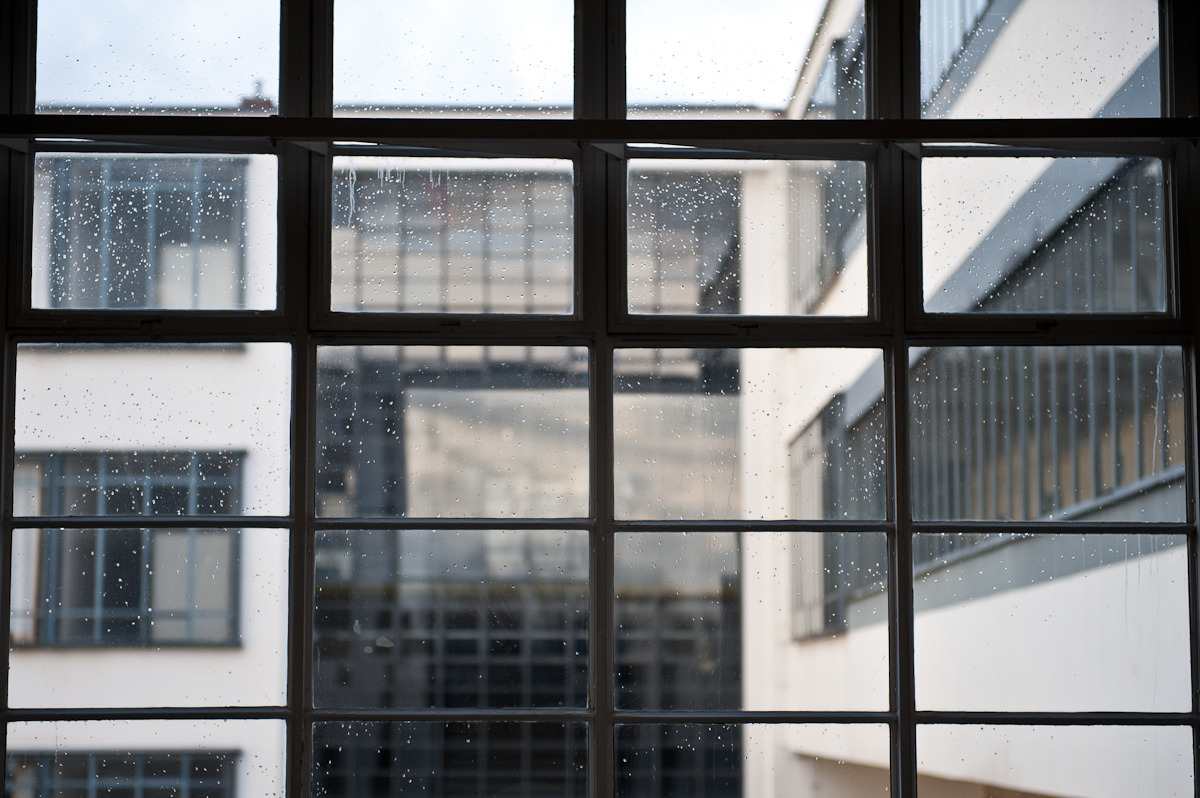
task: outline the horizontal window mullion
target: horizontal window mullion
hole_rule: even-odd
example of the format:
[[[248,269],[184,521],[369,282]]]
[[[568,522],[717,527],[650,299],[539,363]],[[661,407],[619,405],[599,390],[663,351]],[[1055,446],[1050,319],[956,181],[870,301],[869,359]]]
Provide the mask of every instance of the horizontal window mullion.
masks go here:
[[[894,530],[895,524],[888,521],[835,520],[724,520],[618,521],[613,524],[614,531],[620,533],[760,532],[879,532],[888,533]]]
[[[1027,712],[924,711],[919,710],[914,713],[917,724],[986,725],[1105,725],[1128,726],[1166,725],[1194,725],[1200,723],[1200,714],[1189,712]]]
[[[952,328],[946,327],[906,331],[906,342],[911,348],[934,347],[1023,346],[1153,345],[1187,346],[1193,337],[1184,324],[1173,321],[1163,323],[1130,319],[1066,319],[1055,316],[1054,321],[1047,329],[1036,329],[1032,323],[1025,329],[981,319],[979,324],[958,323]]]
[[[174,529],[203,528],[265,528],[274,529],[291,527],[295,522],[290,516],[239,516],[217,515],[162,516],[148,515],[124,516],[29,516],[15,517],[5,522],[7,529],[26,529],[49,528],[78,529],[104,528],[113,529],[139,529],[162,528]]]
[[[637,723],[655,724],[664,723],[711,724],[788,723],[843,723],[847,724],[892,723],[896,714],[886,711],[765,711],[743,710],[717,711],[698,711],[678,710],[674,711],[652,710],[648,711],[618,710],[613,713],[614,723],[622,724]]]
[[[457,158],[547,158],[574,159],[580,156],[580,141],[537,141],[528,143],[501,141],[459,141],[450,146],[440,140],[418,141],[403,145],[369,144],[341,145],[334,143],[329,146],[329,154],[333,156],[353,156]]]
[[[220,140],[176,138],[168,145],[141,142],[136,140],[115,141],[105,140],[82,140],[34,139],[29,141],[26,150],[30,153],[132,154],[188,155],[227,155],[278,154],[278,144],[269,140],[240,142]]]
[[[343,530],[347,529],[362,530],[403,530],[407,529],[428,530],[499,530],[503,529],[526,530],[563,530],[580,529],[587,530],[593,527],[595,522],[589,519],[573,518],[554,519],[540,518],[527,519],[510,517],[500,518],[438,518],[322,517],[309,522],[308,527],[318,530]]]
[[[254,317],[250,314],[192,312],[164,318],[153,311],[142,311],[131,315],[121,312],[106,317],[89,314],[88,318],[79,318],[70,313],[53,313],[35,318],[21,317],[8,324],[8,333],[19,343],[135,343],[152,342],[157,344],[186,343],[239,344],[257,342],[289,341],[295,334],[295,324],[280,317]]]
[[[1054,146],[1069,141],[1184,139],[1200,136],[1200,120],[1183,118],[1122,118],[1008,119],[1001,126],[988,119],[765,120],[579,119],[478,119],[186,116],[17,114],[0,118],[0,137],[12,139],[85,138],[159,145],[166,142],[235,141],[269,146],[272,140],[303,143],[344,141],[375,142],[407,146],[449,141],[529,140],[569,142],[660,142],[690,145],[726,144],[736,140],[882,143],[891,141],[1016,143],[1026,146]]]
[[[381,709],[317,708],[306,713],[311,721],[340,722],[369,721],[430,721],[437,722],[460,721],[464,722],[477,721],[485,722],[506,721],[591,721],[594,714],[591,709],[545,709],[539,708],[517,709]]]
[[[294,713],[285,707],[260,706],[256,707],[219,707],[205,708],[201,707],[95,708],[11,708],[5,711],[6,721],[13,722],[115,720],[226,720],[289,719]]]
[[[615,348],[632,347],[696,347],[727,346],[829,348],[859,347],[881,349],[893,341],[891,332],[884,326],[875,322],[852,320],[817,321],[799,318],[794,321],[761,321],[751,317],[731,317],[727,319],[679,320],[676,325],[671,318],[638,319],[615,324],[608,338]]]
[[[352,342],[362,344],[376,343],[404,336],[420,336],[420,343],[443,344],[470,344],[498,340],[544,341],[551,344],[560,344],[564,336],[582,341],[594,335],[596,330],[585,322],[571,317],[516,316],[444,315],[431,316],[419,314],[365,313],[361,314],[335,314],[330,318],[316,323],[309,329],[317,343],[324,343],[323,339],[336,339],[336,343]]]
[[[641,142],[622,145],[606,145],[610,147],[615,146],[625,159],[671,159],[704,160],[708,159],[733,160],[845,160],[874,161],[882,147],[882,142],[822,141],[781,141],[773,140],[761,142],[735,139],[728,141],[712,141],[683,150],[675,146],[664,146]]]
[[[1187,523],[1159,522],[1115,522],[1058,520],[1054,521],[1016,521],[1003,522],[991,521],[923,521],[911,522],[906,526],[915,534],[957,534],[961,533],[1006,535],[1019,534],[1049,534],[1188,535],[1196,532],[1195,526]]]

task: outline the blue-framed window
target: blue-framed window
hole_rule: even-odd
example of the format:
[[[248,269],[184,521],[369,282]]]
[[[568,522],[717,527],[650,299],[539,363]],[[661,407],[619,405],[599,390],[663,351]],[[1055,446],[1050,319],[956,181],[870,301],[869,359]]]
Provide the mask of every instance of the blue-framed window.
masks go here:
[[[246,158],[103,156],[47,153],[38,157],[36,164],[37,202],[50,210],[45,244],[50,308],[99,308],[238,309],[244,306],[244,265]]]
[[[118,796],[130,798],[163,798],[168,795],[183,798],[228,798],[234,794],[234,785],[236,754],[231,752],[182,753],[178,752],[128,753],[93,752],[85,753],[10,753],[6,758],[5,798],[40,798]]]
[[[233,529],[66,529],[49,527],[40,529],[21,529],[14,532],[14,605],[11,635],[17,644],[47,646],[235,645],[240,640],[237,620],[239,532]],[[17,513],[25,515],[187,516],[237,513],[239,505],[241,454],[222,452],[21,454],[17,456]]]

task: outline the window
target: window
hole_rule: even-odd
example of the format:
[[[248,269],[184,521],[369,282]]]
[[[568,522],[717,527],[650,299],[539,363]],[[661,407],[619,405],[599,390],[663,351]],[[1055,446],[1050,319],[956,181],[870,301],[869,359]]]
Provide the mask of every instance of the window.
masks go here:
[[[231,765],[235,755],[226,753],[181,753],[166,752],[139,754],[85,754],[31,753],[9,757],[6,776],[6,794],[18,798],[50,798],[54,796],[76,794],[84,795],[111,794],[124,790],[136,795],[200,795],[223,798],[235,795]]]
[[[1200,105],[1194,12],[1181,0],[945,0],[700,3],[540,0],[509,10],[337,0],[145,9],[44,0],[15,7],[0,32],[0,127],[3,251],[8,254],[0,476],[4,716],[8,795],[405,796],[744,796],[1195,795],[1200,672],[1195,223]]]
[[[50,209],[51,219],[40,222],[50,228],[35,260],[45,259],[51,306],[62,308],[138,308],[143,307],[236,309],[244,306],[243,221],[246,159],[72,157],[64,155],[43,155],[37,162],[35,208]]]
[[[13,596],[13,643],[53,646],[200,644],[237,643],[237,530],[206,529],[99,529],[19,530],[13,544],[13,563],[23,593]],[[26,516],[95,515],[187,516],[237,513],[241,455],[205,452],[197,453],[19,454],[14,474]]]

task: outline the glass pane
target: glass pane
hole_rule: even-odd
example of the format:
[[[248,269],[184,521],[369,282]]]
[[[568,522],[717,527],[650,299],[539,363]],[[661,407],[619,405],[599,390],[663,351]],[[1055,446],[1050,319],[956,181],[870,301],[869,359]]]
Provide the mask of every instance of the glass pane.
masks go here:
[[[286,688],[288,538],[285,530],[173,529],[50,529],[14,529],[9,702],[14,707],[260,706],[284,704]]]
[[[369,795],[442,795],[468,798],[490,796],[575,796],[582,798],[587,795],[587,728],[585,723],[519,722],[361,722],[355,723],[315,723],[313,746],[313,794],[335,798]]]
[[[588,606],[588,540],[586,531],[504,530],[354,530],[317,533],[317,584],[314,645],[315,703],[320,706],[439,708],[581,707],[587,704]]]
[[[920,520],[1004,520],[1185,521],[1186,515],[1184,374],[1182,352],[1178,347],[1078,346],[1074,347],[1010,347],[936,348],[912,352],[910,429],[912,453],[912,496],[914,516]]]
[[[671,533],[619,533],[615,549],[615,674],[618,709],[707,710],[885,710],[887,706],[886,539],[882,533]]]
[[[335,7],[334,43],[334,102],[336,115],[412,116],[571,117],[574,86],[574,4],[569,0],[526,0],[518,6],[449,0],[437,3],[385,0],[337,0]]]
[[[1153,0],[1025,0],[959,0],[952,2],[921,0],[921,99],[924,118],[1147,117],[1160,116],[1158,3]]]
[[[626,798],[668,798],[676,796],[755,796],[778,795],[849,796],[860,798],[885,798],[889,793],[889,739],[887,726],[872,725],[764,724],[626,724],[615,727],[616,756],[615,793]]]
[[[1138,313],[1166,311],[1168,301],[1162,165],[1157,159],[1099,158],[935,158],[922,159],[923,278],[926,309],[935,312],[1049,313]]]
[[[643,519],[735,518],[866,519],[886,517],[886,414],[884,410],[882,361],[878,350],[808,349],[623,349],[615,351],[614,406],[616,514],[618,518]]]
[[[749,0],[739,3],[690,3],[685,0],[641,0],[627,5],[627,97],[629,117],[783,118],[864,116],[864,29],[862,0],[828,4],[823,0]]]
[[[75,309],[264,310],[276,307],[277,160],[275,156],[158,155],[39,153],[35,160],[31,302],[34,308]]]
[[[588,362],[586,349],[563,347],[368,347],[323,347],[318,350],[317,512],[321,516],[498,517],[567,517],[588,514]]]
[[[194,798],[233,798],[244,795],[284,798],[285,792],[286,725],[283,720],[138,720],[134,721],[70,721],[9,723],[7,728],[6,793],[18,798],[86,798],[90,796],[162,798],[190,795]]]
[[[574,233],[572,162],[563,160],[381,158],[377,157],[339,157],[334,159],[332,252],[333,310],[347,311],[570,313],[573,307]]]
[[[28,344],[17,347],[15,508],[18,515],[124,515],[285,514],[288,507],[290,447],[290,346],[281,342],[220,345],[92,344]]]
[[[799,315],[864,315],[867,311],[866,169],[862,162],[679,160],[634,159],[629,167],[628,256],[629,309],[633,313]]]
[[[914,540],[916,685],[918,709],[1002,711],[1188,711],[1191,705],[1186,540],[1182,535],[1137,535],[1001,534],[918,534]]]
[[[190,0],[165,3],[99,3],[86,0],[39,0],[37,7],[37,43],[36,98],[38,111],[68,113],[152,113],[275,114],[279,67],[280,5],[272,0]]]
[[[1190,796],[1194,794],[1193,736],[1187,727],[1053,726],[938,726],[917,727],[918,791],[927,796],[956,794],[1109,796],[1141,796],[1159,798]]]

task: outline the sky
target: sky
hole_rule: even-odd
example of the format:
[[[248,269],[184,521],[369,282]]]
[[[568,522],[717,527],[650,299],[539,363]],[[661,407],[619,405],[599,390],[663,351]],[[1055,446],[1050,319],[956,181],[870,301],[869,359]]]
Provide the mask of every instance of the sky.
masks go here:
[[[335,103],[340,105],[477,106],[488,108],[570,105],[572,91],[573,3],[569,0],[337,0],[335,7]],[[37,97],[39,104],[127,108],[232,106],[253,93],[260,80],[264,97],[278,97],[278,1],[263,0],[39,0]],[[825,2],[815,0],[628,0],[628,96],[631,104],[730,104],[782,108],[786,103]]]

